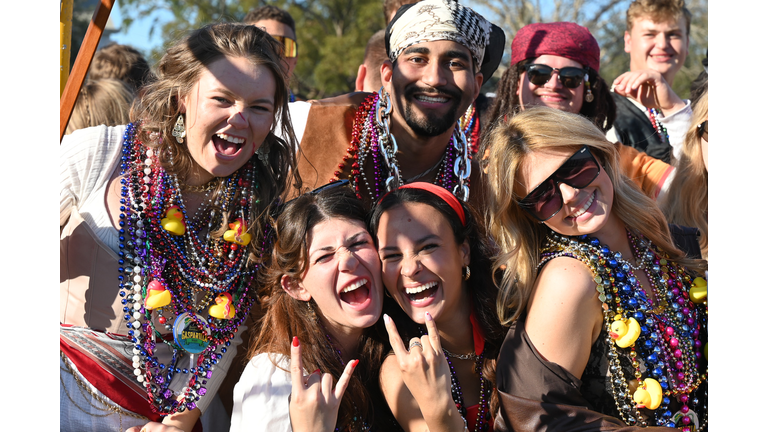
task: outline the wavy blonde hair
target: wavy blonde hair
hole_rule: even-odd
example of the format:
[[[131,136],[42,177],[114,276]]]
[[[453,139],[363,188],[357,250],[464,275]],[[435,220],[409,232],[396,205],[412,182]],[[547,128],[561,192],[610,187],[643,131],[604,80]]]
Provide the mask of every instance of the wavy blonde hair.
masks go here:
[[[676,173],[670,185],[669,190],[660,205],[664,214],[670,223],[698,228],[700,233],[699,242],[703,257],[708,257],[708,171],[705,165],[697,126],[708,118],[708,92],[706,88],[694,105],[692,123],[685,137],[681,156],[677,164]]]
[[[688,259],[673,243],[667,223],[660,209],[629,180],[621,173],[618,153],[615,147],[595,125],[582,116],[546,107],[532,107],[506,119],[500,119],[484,139],[482,145],[489,152],[484,167],[487,174],[488,200],[487,214],[489,231],[499,246],[500,252],[493,265],[494,274],[500,274],[497,312],[502,323],[507,325],[516,320],[529,305],[541,248],[550,229],[523,211],[518,204],[521,198],[515,193],[521,164],[530,153],[546,149],[558,149],[575,152],[585,144],[611,179],[614,189],[612,210],[629,229],[646,237],[673,260],[696,271],[703,271],[704,262]]]

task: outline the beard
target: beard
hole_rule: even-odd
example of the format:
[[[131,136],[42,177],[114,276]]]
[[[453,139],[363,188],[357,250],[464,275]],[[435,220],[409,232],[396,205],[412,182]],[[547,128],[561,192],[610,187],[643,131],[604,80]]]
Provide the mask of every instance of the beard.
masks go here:
[[[451,88],[434,88],[430,87],[424,88],[413,84],[406,86],[403,96],[398,100],[405,121],[408,126],[416,135],[426,137],[434,137],[442,134],[455,124],[458,119],[458,113],[462,95],[459,90]],[[443,95],[449,97],[450,103],[450,107],[447,113],[443,115],[431,110],[424,112],[420,115],[416,113],[413,104],[414,95],[420,92],[427,92],[434,94]]]

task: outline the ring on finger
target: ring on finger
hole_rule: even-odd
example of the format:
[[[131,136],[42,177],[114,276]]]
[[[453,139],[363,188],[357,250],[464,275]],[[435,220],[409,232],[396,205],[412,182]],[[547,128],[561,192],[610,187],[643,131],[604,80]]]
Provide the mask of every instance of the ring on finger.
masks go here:
[[[408,350],[410,351],[412,348],[417,347],[421,348],[423,351],[423,347],[422,345],[418,340],[415,340],[410,342]]]

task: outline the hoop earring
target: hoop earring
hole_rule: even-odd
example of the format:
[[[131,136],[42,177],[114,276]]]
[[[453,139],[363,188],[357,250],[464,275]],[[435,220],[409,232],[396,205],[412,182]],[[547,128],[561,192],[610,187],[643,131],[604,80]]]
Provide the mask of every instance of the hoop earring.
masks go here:
[[[470,268],[467,264],[467,266],[463,267],[462,271],[463,275],[463,280],[465,281],[469,280],[471,273]]]
[[[174,136],[179,144],[183,144],[186,133],[183,116],[180,114],[178,117],[176,122],[172,131],[172,136]]]

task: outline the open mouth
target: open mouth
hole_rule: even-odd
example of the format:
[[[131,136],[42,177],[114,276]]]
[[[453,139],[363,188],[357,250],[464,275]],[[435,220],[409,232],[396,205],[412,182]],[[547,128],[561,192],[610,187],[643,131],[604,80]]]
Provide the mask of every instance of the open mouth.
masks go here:
[[[592,194],[585,204],[578,210],[573,214],[570,217],[575,219],[579,217],[585,213],[593,203],[595,199],[596,194],[594,191]]]
[[[351,305],[359,305],[365,302],[369,297],[370,290],[369,281],[366,279],[360,279],[360,280],[344,288],[340,294],[340,298],[342,301]]]
[[[433,282],[429,282],[416,287],[410,288],[405,288],[405,292],[411,302],[418,303],[426,300],[431,298],[436,294],[438,283],[434,281]]]
[[[245,139],[222,133],[218,133],[212,137],[212,141],[217,152],[226,156],[234,156],[239,152],[245,143]]]

